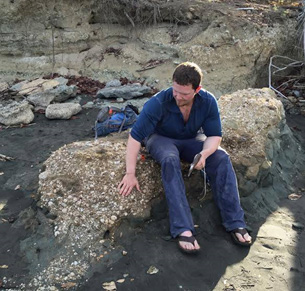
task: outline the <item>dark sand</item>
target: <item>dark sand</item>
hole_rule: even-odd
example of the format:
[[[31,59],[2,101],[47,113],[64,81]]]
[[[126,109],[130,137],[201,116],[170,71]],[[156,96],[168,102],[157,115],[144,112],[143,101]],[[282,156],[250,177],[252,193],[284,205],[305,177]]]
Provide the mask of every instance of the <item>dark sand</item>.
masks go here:
[[[117,290],[188,290],[192,291],[205,290],[305,290],[305,252],[304,248],[305,236],[303,230],[293,230],[290,224],[280,226],[287,232],[297,233],[297,237],[294,242],[293,259],[290,268],[285,265],[286,274],[270,274],[278,265],[277,257],[285,255],[282,250],[255,239],[260,229],[268,219],[251,225],[255,241],[251,250],[234,245],[229,234],[225,232],[221,225],[219,216],[212,201],[200,206],[197,202],[192,203],[195,224],[199,225],[197,238],[202,247],[199,256],[188,256],[179,251],[175,242],[165,240],[168,235],[168,224],[165,201],[161,201],[153,210],[152,220],[144,222],[125,221],[114,234],[115,241],[127,251],[127,255],[118,258],[113,254],[96,263],[90,271],[88,280],[84,280],[69,290],[103,290],[102,285],[105,282],[115,281],[123,278],[124,274],[128,274],[123,283],[116,283]],[[30,207],[37,212],[36,201],[33,199],[37,190],[39,171],[51,152],[66,144],[80,140],[87,140],[93,138],[91,129],[98,110],[84,110],[74,119],[64,121],[48,120],[41,114],[36,114],[34,124],[21,128],[1,128],[0,133],[0,153],[15,158],[13,161],[0,162],[0,172],[5,172],[0,177],[0,201],[8,201],[0,213],[0,266],[8,264],[8,269],[0,269],[0,290],[14,289],[22,283],[27,283],[32,277],[33,267],[20,249],[20,242],[33,234],[36,228],[35,223],[30,218],[25,225],[21,225],[19,216],[22,211]],[[276,213],[293,215],[295,220],[305,225],[305,196],[297,201],[282,200]],[[258,276],[252,259],[259,253],[263,256],[271,251],[275,253],[269,267],[265,267],[266,276]],[[288,122],[293,131],[304,144],[305,132],[305,118],[301,116],[291,116]],[[240,266],[241,274],[236,274],[236,279],[232,278],[226,286],[223,282],[226,273],[233,266]],[[146,272],[151,265],[159,269],[158,274],[148,275]],[[305,188],[305,179],[291,182],[301,188]],[[4,277],[11,278],[9,285],[2,283]],[[58,290],[65,290],[58,285]],[[20,189],[14,190],[18,184]],[[42,254],[47,250],[41,249]]]

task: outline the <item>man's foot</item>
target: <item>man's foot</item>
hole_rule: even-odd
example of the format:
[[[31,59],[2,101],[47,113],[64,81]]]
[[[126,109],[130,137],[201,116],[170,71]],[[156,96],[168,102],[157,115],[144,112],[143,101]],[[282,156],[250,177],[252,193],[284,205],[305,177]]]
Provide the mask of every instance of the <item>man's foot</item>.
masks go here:
[[[178,237],[178,245],[181,250],[186,253],[197,253],[200,249],[200,247],[197,241],[193,235],[191,231],[183,231]]]
[[[245,228],[238,228],[231,231],[231,235],[233,239],[233,241],[237,244],[244,246],[248,246],[252,245],[252,238],[249,234]]]

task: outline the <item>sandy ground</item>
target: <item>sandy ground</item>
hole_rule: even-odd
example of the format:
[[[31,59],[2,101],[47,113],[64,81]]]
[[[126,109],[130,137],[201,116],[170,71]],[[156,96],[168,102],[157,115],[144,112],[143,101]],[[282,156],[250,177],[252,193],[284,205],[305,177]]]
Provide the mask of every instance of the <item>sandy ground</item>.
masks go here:
[[[201,204],[192,200],[194,221],[198,228],[197,238],[201,245],[201,253],[196,256],[187,256],[179,251],[175,242],[166,240],[168,235],[168,223],[165,200],[159,202],[152,211],[152,219],[146,222],[125,220],[114,234],[114,244],[122,246],[128,253],[118,259],[115,254],[106,256],[91,268],[87,279],[77,283],[76,287],[71,287],[70,290],[103,290],[102,283],[125,279],[116,283],[117,290],[186,290],[190,291],[221,290],[287,290],[294,291],[305,290],[305,235],[303,230],[305,223],[305,192],[303,197],[296,201],[285,199],[275,206],[271,214],[261,222],[249,225],[253,228],[254,245],[249,249],[234,245],[229,234],[222,228],[217,210],[212,201]],[[95,109],[84,110],[74,119],[65,121],[48,120],[41,114],[36,114],[34,124],[21,128],[0,128],[0,153],[16,159],[0,163],[0,200],[0,290],[20,290],[20,284],[28,282],[34,270],[31,260],[20,248],[20,242],[34,234],[36,228],[30,219],[25,225],[21,223],[23,210],[30,208],[38,211],[34,198],[37,189],[38,175],[43,163],[51,153],[63,145],[74,141],[92,139],[91,127],[97,114]],[[290,126],[303,144],[305,136],[305,117],[295,116],[288,119]],[[292,182],[297,189],[305,188],[305,179]],[[154,274],[146,274],[151,265],[159,270]],[[41,255],[47,250],[40,249]],[[56,286],[60,290],[66,290],[60,286]]]

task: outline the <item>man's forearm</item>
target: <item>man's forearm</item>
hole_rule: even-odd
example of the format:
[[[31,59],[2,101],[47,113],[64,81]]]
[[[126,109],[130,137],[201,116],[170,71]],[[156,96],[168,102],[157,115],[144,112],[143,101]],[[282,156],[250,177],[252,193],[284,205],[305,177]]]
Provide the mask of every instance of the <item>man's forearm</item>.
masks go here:
[[[137,157],[141,147],[141,144],[130,135],[129,136],[127,145],[126,162],[126,174],[135,174],[136,170]]]
[[[203,148],[201,152],[202,156],[206,159],[216,151],[220,145],[221,141],[222,138],[218,136],[210,136],[209,138],[208,136],[204,142]]]

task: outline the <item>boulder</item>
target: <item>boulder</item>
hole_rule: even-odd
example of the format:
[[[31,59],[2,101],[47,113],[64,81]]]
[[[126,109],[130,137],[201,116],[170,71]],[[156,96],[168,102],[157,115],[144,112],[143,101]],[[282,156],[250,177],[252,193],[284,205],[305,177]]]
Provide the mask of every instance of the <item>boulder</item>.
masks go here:
[[[148,217],[150,201],[161,193],[162,189],[161,183],[159,166],[152,160],[140,160],[138,164],[138,179],[142,186],[142,193],[133,191],[127,199],[118,194],[117,187],[125,171],[126,139],[121,139],[111,140],[111,138],[105,138],[100,140],[98,145],[91,141],[77,142],[64,146],[52,154],[45,164],[45,171],[39,175],[39,191],[41,194],[41,205],[47,207],[51,213],[57,216],[56,221],[58,235],[64,236],[70,231],[74,231],[94,229],[103,233],[124,217],[131,216]]]
[[[82,108],[80,104],[76,103],[62,103],[58,104],[50,104],[47,108],[45,114],[48,119],[69,119],[74,115],[75,115],[80,112]]]
[[[273,161],[274,157],[273,153],[279,151],[281,132],[284,129],[290,131],[285,122],[285,116],[282,103],[277,99],[275,94],[271,89],[266,88],[262,89],[255,89],[241,90],[229,95],[222,96],[219,101],[223,130],[223,140],[222,145],[229,153],[237,174],[242,195],[250,195],[267,177],[274,166]]]
[[[23,124],[28,124],[32,122],[34,118],[34,115],[32,111],[32,107],[28,102],[24,101],[20,102],[13,101],[5,104],[0,104],[0,123],[1,123],[8,126],[12,125]]]
[[[41,92],[32,94],[27,97],[27,101],[33,105],[34,105],[36,111],[40,109],[46,109],[49,104],[55,99],[55,96],[52,92],[48,91],[44,91],[46,92]]]
[[[59,85],[60,83],[57,79],[49,80],[39,78],[39,79],[28,81],[27,80],[16,84],[11,87],[10,90],[14,91],[18,91],[20,95],[27,95],[32,94],[39,93],[44,91],[55,87]]]
[[[50,93],[55,95],[54,101],[57,102],[63,102],[67,100],[72,97],[76,97],[77,87],[74,85],[69,86],[65,85],[61,85],[49,91]]]
[[[133,98],[142,96],[146,94],[151,93],[151,88],[144,85],[143,86],[137,83],[133,83],[135,84],[131,84],[117,87],[109,86],[102,89],[97,92],[97,98],[122,98],[128,100]]]
[[[63,78],[61,79],[63,80],[55,80],[58,86],[46,89],[44,91],[29,95],[27,98],[28,102],[29,102],[35,106],[35,110],[40,109],[46,109],[46,108],[50,103],[55,102],[63,102],[72,97],[75,97],[77,91],[77,87],[75,85],[69,86],[65,84],[67,80]]]

